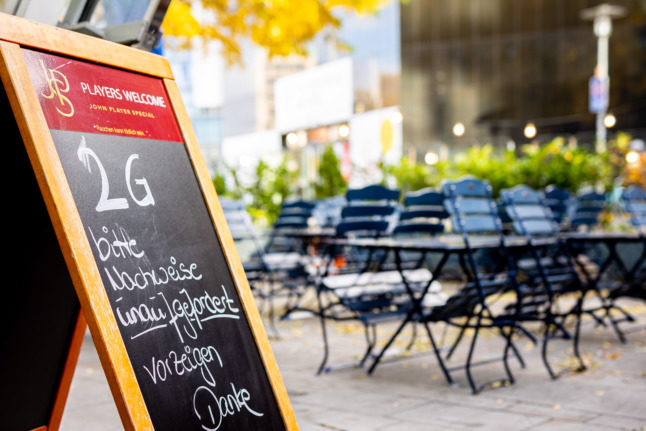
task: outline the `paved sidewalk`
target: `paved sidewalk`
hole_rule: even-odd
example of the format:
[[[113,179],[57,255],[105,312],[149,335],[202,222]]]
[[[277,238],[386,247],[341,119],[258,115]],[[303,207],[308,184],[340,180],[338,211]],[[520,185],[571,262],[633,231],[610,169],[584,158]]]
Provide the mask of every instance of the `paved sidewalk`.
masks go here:
[[[581,349],[590,366],[585,373],[564,376],[556,381],[550,380],[540,359],[540,349],[522,338],[517,342],[527,363],[527,369],[520,369],[516,361],[511,361],[517,381],[515,385],[487,391],[476,396],[471,395],[463,371],[453,372],[458,387],[449,387],[430,353],[412,355],[404,360],[385,363],[379,366],[374,375],[367,377],[364,370],[350,367],[319,376],[315,375],[322,353],[319,321],[311,318],[278,323],[281,339],[271,342],[301,430],[498,430],[631,430],[646,431],[646,306],[635,302],[625,305],[640,318],[637,323],[626,325],[628,342],[621,345],[611,328],[595,328],[590,320],[584,322]],[[91,430],[118,430],[122,427],[91,339],[86,336],[62,425],[62,431]],[[364,347],[362,330],[356,325],[332,324],[331,329],[332,363],[354,362]],[[476,368],[474,374],[482,381],[503,376],[502,365],[497,362]],[[552,354],[563,367],[572,361],[566,349],[571,345],[568,341],[556,340],[551,343]],[[478,358],[501,352],[498,337],[484,337],[478,348]],[[428,351],[428,344],[420,332],[414,351]],[[458,351],[451,363],[459,364],[464,357],[464,351]],[[380,331],[381,341],[387,338],[389,327]],[[401,348],[408,339],[405,333],[396,347]],[[442,328],[436,331],[439,339]]]

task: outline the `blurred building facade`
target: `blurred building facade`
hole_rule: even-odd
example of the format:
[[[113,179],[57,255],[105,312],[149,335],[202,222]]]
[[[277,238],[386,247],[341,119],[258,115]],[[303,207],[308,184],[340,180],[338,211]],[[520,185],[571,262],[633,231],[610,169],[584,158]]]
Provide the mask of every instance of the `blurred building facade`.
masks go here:
[[[555,136],[575,136],[584,144],[594,141],[595,118],[588,110],[588,84],[596,63],[596,42],[591,23],[580,18],[581,10],[603,3],[595,0],[412,0],[401,5],[401,55],[402,67],[401,104],[403,117],[404,146],[417,152],[418,157],[431,150],[445,155],[477,144],[492,143],[509,147],[529,141],[522,132],[529,122],[536,126],[536,140],[545,141]],[[628,16],[614,21],[610,45],[610,90],[609,111],[616,116],[615,129],[643,138],[646,131],[646,2],[642,0],[614,0],[609,3],[625,6]]]
[[[275,82],[276,128],[282,137],[284,148],[298,159],[303,187],[316,180],[318,161],[325,148],[331,145],[340,161],[343,175],[353,187],[378,181],[382,178],[378,166],[380,162],[396,163],[402,155],[401,114],[399,110],[401,73],[399,17],[400,1],[392,0],[375,15],[340,14],[341,28],[335,31],[322,31],[310,45],[310,56],[316,59],[316,66],[305,71],[284,77]]]
[[[319,159],[327,146],[331,144],[341,162],[344,175],[354,185],[378,181],[381,175],[377,165],[382,161],[396,163],[402,154],[402,118],[399,110],[401,65],[400,56],[400,1],[393,0],[375,15],[361,16],[348,12],[340,12],[341,28],[323,30],[308,47],[308,56],[268,57],[266,51],[249,42],[242,42],[242,64],[229,66],[221,59],[216,41],[205,47],[197,40],[191,50],[172,49],[172,41],[166,44],[164,55],[169,59],[211,173],[235,170],[241,181],[253,179],[256,165],[261,159],[271,164],[278,164],[285,153],[289,153],[301,175],[300,187],[307,196],[309,184],[316,178]]]

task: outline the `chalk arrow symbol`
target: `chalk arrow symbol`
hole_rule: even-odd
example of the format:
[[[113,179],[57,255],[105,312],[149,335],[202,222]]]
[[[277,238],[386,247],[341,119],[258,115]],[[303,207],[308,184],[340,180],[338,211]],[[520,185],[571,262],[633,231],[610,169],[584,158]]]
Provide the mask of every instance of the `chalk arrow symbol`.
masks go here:
[[[79,159],[85,168],[91,173],[90,157],[93,153],[93,151],[87,147],[86,141],[84,136],[81,137],[81,142],[77,150],[77,155]]]

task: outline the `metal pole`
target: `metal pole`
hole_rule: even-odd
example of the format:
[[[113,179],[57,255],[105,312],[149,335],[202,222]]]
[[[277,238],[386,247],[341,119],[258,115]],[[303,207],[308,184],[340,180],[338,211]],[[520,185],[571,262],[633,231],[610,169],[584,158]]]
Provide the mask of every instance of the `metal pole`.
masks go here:
[[[600,5],[582,10],[580,15],[582,19],[592,21],[594,33],[597,38],[597,64],[595,70],[595,79],[599,81],[604,88],[596,88],[594,92],[601,92],[594,95],[599,99],[595,100],[594,107],[591,100],[591,108],[592,112],[596,113],[596,148],[597,152],[602,152],[607,150],[607,131],[604,123],[604,119],[607,114],[608,109],[609,89],[609,39],[612,32],[612,20],[626,16],[627,10],[624,6],[620,6],[608,4],[600,4]]]
[[[597,77],[609,84],[609,39],[612,29],[612,20],[607,16],[597,16],[594,21],[595,33],[597,33]],[[596,148],[597,152],[604,152],[607,148],[607,130],[604,124],[604,119],[607,113],[607,107],[596,113]],[[604,31],[598,31],[603,27]]]
[[[598,37],[598,58],[597,62],[598,70],[598,77],[603,80],[608,79],[608,37]],[[607,131],[604,123],[604,119],[607,113],[607,107],[596,113],[596,151],[600,153],[606,151],[607,147]]]

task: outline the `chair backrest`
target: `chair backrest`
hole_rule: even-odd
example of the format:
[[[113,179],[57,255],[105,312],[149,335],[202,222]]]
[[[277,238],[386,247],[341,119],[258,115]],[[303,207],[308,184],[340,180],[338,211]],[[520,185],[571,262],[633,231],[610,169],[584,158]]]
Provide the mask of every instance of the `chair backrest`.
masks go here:
[[[493,233],[502,235],[502,226],[497,207],[491,196],[492,189],[489,183],[473,178],[465,178],[457,181],[445,182],[442,186],[442,191],[445,198],[444,205],[451,218],[453,230],[464,235]]]
[[[224,215],[234,240],[238,240],[247,239],[255,235],[251,215],[247,212],[245,204],[241,201],[224,197],[220,197],[219,200]]]
[[[488,182],[469,177],[458,180],[443,183],[442,190],[445,197],[445,206],[451,218],[454,231],[459,232],[464,242],[470,274],[466,276],[475,282],[481,302],[484,306],[487,297],[509,286],[516,287],[515,265],[506,246],[502,228],[502,223],[498,214],[498,208],[492,197],[492,187]],[[472,245],[469,237],[473,235],[492,235],[496,238],[498,246],[479,250]],[[494,286],[486,287],[485,279],[497,278],[505,281]],[[476,251],[480,254],[480,258],[476,259]]]
[[[310,218],[313,216],[313,212],[315,207],[315,203],[302,200],[295,200],[291,201],[287,201],[282,205],[281,210],[277,219],[273,225],[273,229],[292,228],[304,228],[308,227]]]
[[[341,218],[336,227],[337,236],[371,236],[376,237],[385,235],[388,231],[398,209],[399,190],[386,188],[380,185],[373,185],[358,189],[351,189],[346,192],[347,205],[341,209]]]
[[[646,190],[643,189],[637,186],[632,186],[624,190],[621,197],[625,211],[630,215],[631,224],[639,229],[640,231],[646,228]]]
[[[317,201],[316,205],[313,212],[313,215],[319,226],[332,227],[337,225],[341,218],[341,211],[347,202],[344,195],[339,195]]]
[[[580,285],[572,259],[566,246],[559,238],[559,224],[555,221],[550,209],[545,203],[540,193],[525,185],[519,185],[512,188],[501,191],[501,200],[507,213],[512,221],[515,232],[525,236],[528,240],[529,249],[534,263],[521,265],[526,275],[526,282],[531,286],[542,285],[551,299],[557,287]],[[553,244],[539,252],[535,244],[531,239],[537,237],[549,237],[555,240]]]
[[[348,189],[346,193],[346,198],[349,203],[353,201],[383,201],[394,202],[399,199],[400,191],[397,189],[390,189],[381,185],[370,185],[359,189]]]
[[[448,213],[444,207],[444,195],[440,192],[427,188],[415,192],[407,193],[404,200],[404,209],[400,212],[398,224],[395,228],[393,233],[397,235],[424,234],[431,235],[443,232],[444,228],[443,220],[448,217]]]
[[[549,208],[544,202],[540,194],[532,189],[525,185],[519,185],[512,188],[501,191],[501,198],[505,211],[509,217],[516,233],[527,236],[553,236],[559,233],[559,228]]]
[[[599,222],[599,217],[605,205],[606,199],[606,195],[602,193],[598,193],[593,191],[588,191],[577,194],[575,201],[572,206],[569,215],[570,225],[573,229],[577,229],[583,226],[587,228],[590,228]]]
[[[224,215],[241,258],[243,262],[249,259],[264,255],[264,247],[263,242],[254,225],[251,216],[247,210],[245,205],[242,201],[221,197],[219,199]]]
[[[567,210],[571,195],[569,191],[557,187],[553,185],[549,185],[544,189],[543,194],[545,203],[550,209],[554,220],[559,224],[564,223],[565,217],[567,214]]]

